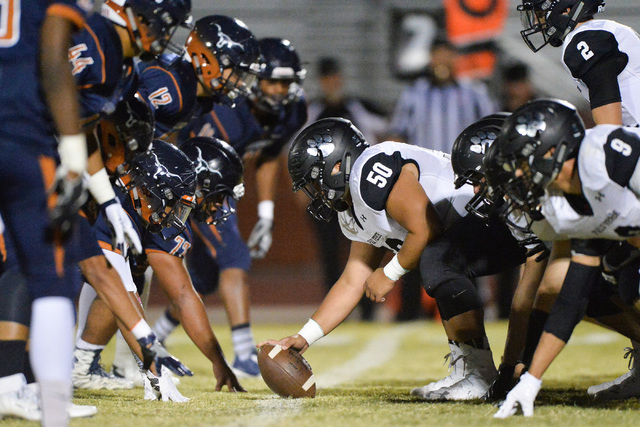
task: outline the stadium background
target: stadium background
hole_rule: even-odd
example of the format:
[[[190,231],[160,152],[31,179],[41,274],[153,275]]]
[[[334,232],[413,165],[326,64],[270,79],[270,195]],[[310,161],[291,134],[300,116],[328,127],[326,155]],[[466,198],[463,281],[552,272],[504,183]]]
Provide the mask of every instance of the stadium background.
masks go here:
[[[258,38],[273,36],[288,38],[296,48],[308,71],[304,86],[309,99],[318,94],[315,64],[321,56],[334,56],[342,62],[348,92],[368,98],[391,112],[402,89],[409,81],[398,77],[398,56],[410,37],[401,25],[402,18],[411,15],[431,17],[444,28],[444,7],[459,1],[480,9],[502,4],[507,9],[503,27],[495,37],[477,41],[495,48],[498,63],[518,60],[530,66],[532,80],[541,93],[566,99],[583,108],[587,105],[570,80],[560,61],[560,50],[548,47],[535,54],[526,48],[520,37],[521,22],[516,8],[521,0],[246,0],[219,1],[193,0],[193,14],[196,19],[209,14],[223,14],[242,19]],[[277,305],[286,311],[286,307],[303,304],[317,304],[324,295],[320,277],[320,269],[310,216],[304,210],[305,202],[292,193],[286,166],[286,153],[282,153],[278,195],[275,202],[274,242],[265,260],[256,261],[249,276],[253,306],[257,308]],[[640,9],[637,0],[609,0],[603,17],[639,28]],[[248,191],[238,208],[242,235],[247,238],[257,218],[253,169],[249,166],[246,177]],[[216,295],[207,297],[206,303],[214,308],[221,305]],[[151,302],[160,303],[166,300],[155,291]],[[494,75],[486,80],[492,88],[499,84]]]

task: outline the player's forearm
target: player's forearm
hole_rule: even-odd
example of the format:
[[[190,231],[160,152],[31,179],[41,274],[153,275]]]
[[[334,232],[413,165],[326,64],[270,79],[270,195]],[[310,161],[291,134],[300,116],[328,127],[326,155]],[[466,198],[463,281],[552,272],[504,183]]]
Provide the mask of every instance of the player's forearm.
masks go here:
[[[59,16],[50,15],[45,18],[41,32],[40,59],[41,82],[46,101],[53,119],[55,127],[60,135],[76,135],[80,133],[80,110],[75,80],[72,75],[68,59],[68,54],[73,26],[71,22]]]
[[[258,201],[274,200],[276,191],[277,181],[277,176],[279,169],[279,158],[273,158],[262,163],[256,170],[256,181]]]
[[[622,125],[622,111],[621,102],[616,102],[592,109],[592,115],[594,120],[596,124],[607,124]]]
[[[329,333],[345,320],[357,305],[364,293],[363,284],[355,285],[343,280],[338,280],[331,289],[321,304],[312,317],[321,327],[325,335]]]

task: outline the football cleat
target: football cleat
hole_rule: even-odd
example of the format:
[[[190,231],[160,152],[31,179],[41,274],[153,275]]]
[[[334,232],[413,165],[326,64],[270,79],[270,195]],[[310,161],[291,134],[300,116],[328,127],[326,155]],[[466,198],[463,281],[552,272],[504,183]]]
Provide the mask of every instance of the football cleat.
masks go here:
[[[72,381],[74,388],[98,390],[103,389],[113,390],[120,389],[130,389],[135,386],[132,382],[122,378],[118,378],[115,376],[106,372],[100,362],[100,351],[88,350],[84,350],[76,348],[74,352],[74,367],[72,373]]]
[[[464,363],[462,351],[458,345],[453,342],[449,342],[450,352],[445,357],[445,363],[449,360],[449,375],[440,380],[418,388],[411,390],[411,395],[423,398],[432,391],[437,390],[444,387],[448,387],[463,379],[464,367]]]
[[[34,421],[39,421],[42,417],[37,395],[31,392],[27,387],[26,380],[23,374],[20,373],[9,376],[0,379],[0,419],[4,416],[12,416]]]
[[[615,379],[601,384],[592,386],[588,388],[587,393],[595,397],[601,393],[618,386],[622,383],[629,379],[632,375],[636,375],[636,369],[638,353],[638,349],[635,349],[636,345],[634,342],[634,348],[627,347],[625,350],[626,352],[624,356],[625,359],[629,358],[629,371]],[[599,396],[601,399],[609,394],[606,393]],[[614,392],[613,396],[618,392]]]
[[[461,375],[461,379],[448,386],[435,387],[439,385],[436,382],[430,391],[421,392],[413,390],[412,395],[417,396],[425,400],[467,400],[478,399],[484,396],[497,376],[497,371],[494,364],[491,350],[478,349],[465,344],[458,344],[461,355],[458,360],[452,361],[456,370],[455,372],[456,376]],[[422,391],[422,389],[415,389]]]
[[[260,377],[260,370],[258,365],[257,356],[257,352],[253,352],[248,359],[242,360],[236,355],[232,366],[232,370],[238,378],[255,378]]]

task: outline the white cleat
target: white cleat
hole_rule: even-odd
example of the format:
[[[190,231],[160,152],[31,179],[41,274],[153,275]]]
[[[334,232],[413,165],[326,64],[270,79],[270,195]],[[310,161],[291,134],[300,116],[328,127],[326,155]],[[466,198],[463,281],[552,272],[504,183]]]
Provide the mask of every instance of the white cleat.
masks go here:
[[[169,370],[163,366],[162,369],[162,374],[160,377],[156,377],[151,371],[147,371],[143,378],[145,392],[144,397],[145,400],[152,400],[171,401],[180,403],[189,401],[190,399],[184,396],[179,392],[171,378],[172,377],[168,374]]]
[[[434,388],[428,391],[421,393],[422,389],[416,389],[412,390],[411,394],[425,400],[469,400],[478,399],[485,395],[498,374],[494,364],[492,354],[490,350],[484,350],[475,348],[465,344],[459,344],[459,351],[462,353],[454,363],[455,375],[452,379],[459,379],[450,385]]]
[[[449,345],[450,349],[450,353],[445,356],[445,363],[449,360],[449,375],[437,381],[421,387],[412,389],[410,394],[424,399],[431,391],[434,391],[444,387],[448,387],[463,379],[464,368],[464,364],[462,351],[459,346],[455,343],[450,342]]]
[[[638,375],[636,372],[637,359],[639,350],[635,348],[637,343],[634,343],[634,348],[625,348],[626,352],[624,356],[625,359],[629,358],[629,371],[617,378],[611,381],[589,387],[587,393],[599,399],[613,400],[617,398],[613,397],[614,396],[619,395],[619,385],[628,380],[632,375]],[[612,393],[605,393],[611,388]],[[612,396],[609,398],[604,396]]]
[[[74,367],[72,373],[72,381],[74,388],[80,389],[103,390],[131,389],[135,386],[132,382],[115,376],[106,372],[100,362],[100,355],[98,351],[84,350],[76,348],[74,352]]]

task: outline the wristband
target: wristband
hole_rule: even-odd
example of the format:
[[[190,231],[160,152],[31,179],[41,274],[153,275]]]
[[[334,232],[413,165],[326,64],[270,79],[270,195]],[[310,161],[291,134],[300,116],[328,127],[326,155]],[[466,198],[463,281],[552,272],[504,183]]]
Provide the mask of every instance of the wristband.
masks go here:
[[[99,205],[101,205],[116,197],[115,193],[110,182],[109,177],[105,168],[103,168],[89,177],[87,186],[91,194],[95,198]]]
[[[402,267],[403,266],[399,263],[397,253],[391,260],[383,269],[385,276],[394,282],[400,279],[402,276],[410,271]]]
[[[86,138],[84,134],[80,134],[76,135],[64,135],[59,137],[58,152],[60,157],[61,165],[71,172],[81,175],[87,166],[87,155]]]
[[[131,332],[135,337],[138,341],[139,340],[152,334],[152,330],[148,324],[144,319],[140,319],[136,324],[131,330]]]
[[[259,218],[263,219],[267,219],[273,221],[274,215],[274,202],[271,200],[265,200],[258,203],[257,207],[258,213]]]
[[[298,333],[298,335],[302,336],[307,342],[310,347],[314,342],[325,336],[321,326],[314,320],[310,318],[308,321]]]

